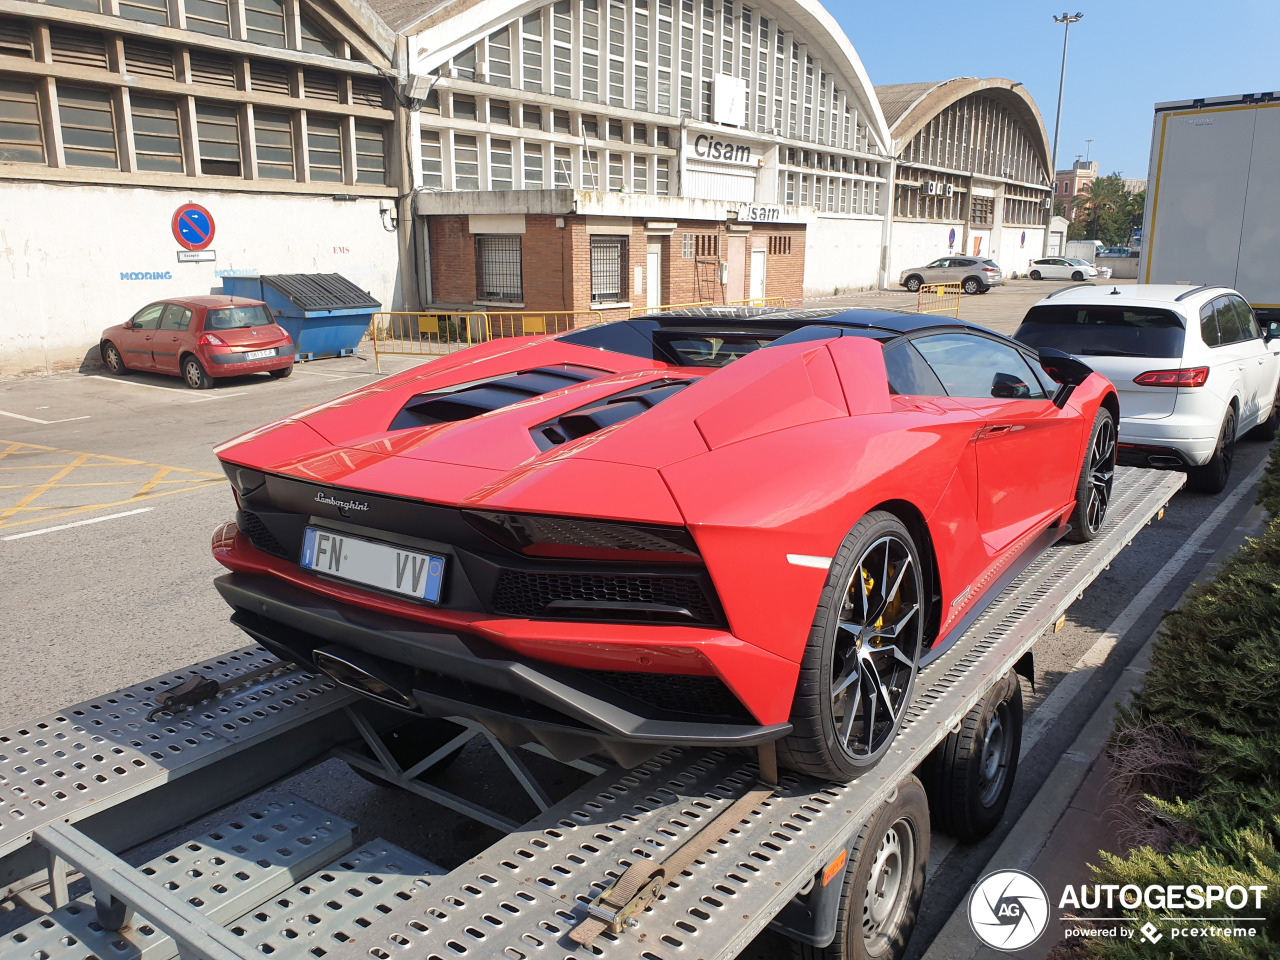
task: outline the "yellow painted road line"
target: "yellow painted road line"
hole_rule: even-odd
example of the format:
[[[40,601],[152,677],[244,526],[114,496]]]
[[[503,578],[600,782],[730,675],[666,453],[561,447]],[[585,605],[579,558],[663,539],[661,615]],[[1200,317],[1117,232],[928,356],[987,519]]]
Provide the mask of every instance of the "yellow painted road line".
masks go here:
[[[0,439],[0,458],[9,458],[0,467],[0,471],[37,470],[46,474],[35,483],[0,485],[0,491],[27,491],[23,496],[7,505],[0,504],[0,530],[98,510],[135,504],[139,501],[220,486],[227,481],[221,474],[118,457]],[[50,506],[42,506],[39,499],[51,491],[74,487],[79,488],[108,487],[134,487],[132,494],[125,496],[127,490],[111,491],[109,502]],[[92,469],[101,467],[144,467],[150,469],[143,479],[77,482],[74,477],[76,469]],[[32,456],[57,462],[36,464],[13,462],[21,456]]]

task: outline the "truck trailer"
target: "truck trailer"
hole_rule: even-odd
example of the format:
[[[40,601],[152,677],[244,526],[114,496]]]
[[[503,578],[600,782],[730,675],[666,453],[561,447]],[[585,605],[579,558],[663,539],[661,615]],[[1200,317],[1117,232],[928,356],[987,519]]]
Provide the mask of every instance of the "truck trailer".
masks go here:
[[[1280,321],[1280,272],[1274,268],[1280,249],[1280,161],[1280,92],[1274,92],[1156,104],[1144,218],[1145,239],[1139,265],[1139,282],[1217,284],[1235,288],[1247,299],[1263,323]]]

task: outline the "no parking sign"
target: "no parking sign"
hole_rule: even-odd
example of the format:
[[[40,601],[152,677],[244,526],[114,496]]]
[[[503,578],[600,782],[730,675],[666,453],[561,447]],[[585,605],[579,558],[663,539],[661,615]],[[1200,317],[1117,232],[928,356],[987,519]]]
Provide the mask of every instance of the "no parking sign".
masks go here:
[[[208,210],[199,204],[190,203],[179,206],[172,219],[172,232],[178,243],[189,251],[200,251],[208,247],[213,241],[215,230],[214,220]]]

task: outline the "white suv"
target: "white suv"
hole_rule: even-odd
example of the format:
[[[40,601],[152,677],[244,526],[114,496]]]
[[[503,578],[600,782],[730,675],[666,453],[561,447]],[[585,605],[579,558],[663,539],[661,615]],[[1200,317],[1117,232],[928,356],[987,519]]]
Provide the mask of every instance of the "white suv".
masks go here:
[[[1265,440],[1274,437],[1280,412],[1277,408],[1280,357],[1273,353],[1248,303],[1233,289],[1219,286],[1085,284],[1056,291],[1031,308],[1014,337],[1035,348],[1055,348],[1077,356],[1113,382],[1119,394],[1121,417],[1118,433],[1119,462],[1134,465],[1187,469],[1192,487],[1208,494],[1222,491],[1228,480],[1237,437],[1252,429]]]

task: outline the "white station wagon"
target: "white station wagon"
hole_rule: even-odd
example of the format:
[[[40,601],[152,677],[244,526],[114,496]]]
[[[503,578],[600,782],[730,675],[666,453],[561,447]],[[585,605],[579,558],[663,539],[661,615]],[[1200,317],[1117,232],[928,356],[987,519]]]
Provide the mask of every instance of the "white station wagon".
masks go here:
[[[1228,480],[1237,437],[1251,430],[1262,439],[1274,438],[1280,416],[1277,404],[1280,364],[1249,305],[1238,292],[1223,286],[1089,284],[1057,290],[1031,308],[1014,337],[1035,348],[1052,347],[1077,356],[1112,381],[1118,391],[1121,417],[1118,429],[1118,459],[1121,464],[1186,469],[1192,488],[1209,493],[1221,492]]]
[[[1098,278],[1098,269],[1086,261],[1061,257],[1049,257],[1030,262],[1028,274],[1031,280],[1054,279],[1084,281]]]

